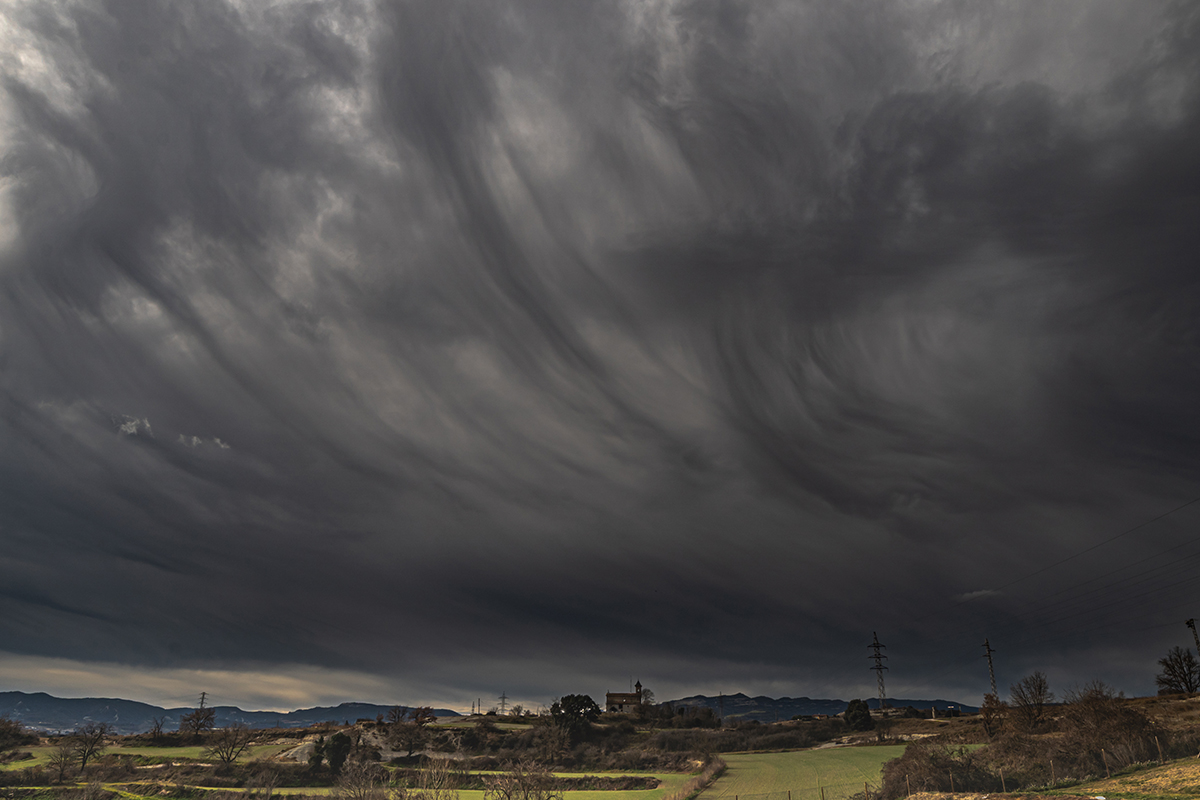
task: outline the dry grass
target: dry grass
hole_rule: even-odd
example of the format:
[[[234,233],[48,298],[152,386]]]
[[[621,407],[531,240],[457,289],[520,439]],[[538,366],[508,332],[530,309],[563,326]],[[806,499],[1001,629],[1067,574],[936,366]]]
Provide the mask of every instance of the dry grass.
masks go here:
[[[1093,795],[1057,793],[1051,795],[1023,792],[1007,794],[998,794],[960,793],[955,794],[930,792],[910,794],[910,800],[1046,800],[1096,800]]]
[[[1165,765],[1107,779],[1089,782],[1072,789],[1093,796],[1098,795],[1119,797],[1127,795],[1165,797],[1194,797],[1200,794],[1200,761],[1190,759],[1169,763]]]
[[[1094,799],[1101,796],[1109,800],[1149,800],[1156,797],[1165,800],[1193,800],[1200,795],[1200,761],[1189,759],[1170,763],[1159,767],[1152,767],[1129,774],[1079,784],[1063,790],[1051,790],[1044,793],[1018,792],[1007,794],[960,793],[956,794],[928,792],[912,794],[909,800],[1014,800],[1033,800],[1037,798],[1054,798],[1058,800],[1070,800],[1074,798]]]

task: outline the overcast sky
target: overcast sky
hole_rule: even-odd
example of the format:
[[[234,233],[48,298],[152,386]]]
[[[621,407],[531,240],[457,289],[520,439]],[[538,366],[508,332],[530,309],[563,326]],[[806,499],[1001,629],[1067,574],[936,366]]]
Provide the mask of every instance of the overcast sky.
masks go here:
[[[125,697],[175,705],[206,689],[216,703],[275,709],[351,700],[468,706],[501,694],[533,706],[572,691],[599,697],[638,678],[661,698],[716,692],[848,698],[876,693],[867,657],[873,631],[889,648],[888,694],[978,702],[988,687],[982,641],[992,642],[1001,688],[1040,668],[1059,692],[1096,677],[1132,694],[1153,693],[1157,658],[1192,639],[1182,621],[1200,612],[1200,471],[1200,16],[1195,2],[883,2],[734,0],[474,1],[4,0],[0,33],[0,689]]]

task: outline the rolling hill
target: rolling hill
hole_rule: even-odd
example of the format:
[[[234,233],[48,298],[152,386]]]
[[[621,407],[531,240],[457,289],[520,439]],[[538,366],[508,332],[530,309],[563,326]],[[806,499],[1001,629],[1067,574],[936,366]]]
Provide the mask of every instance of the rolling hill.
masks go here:
[[[155,718],[165,718],[164,730],[177,729],[179,717],[193,710],[189,708],[164,708],[136,701],[111,698],[58,698],[45,693],[10,692],[0,692],[0,715],[16,720],[29,729],[42,732],[63,732],[72,730],[88,722],[103,722],[109,724],[117,734],[129,734],[145,732],[151,729]],[[327,721],[344,722],[386,714],[391,706],[357,702],[346,702],[336,706],[301,709],[288,712],[248,711],[232,706],[216,706],[216,725],[221,726],[239,722],[254,728],[286,728],[301,727]],[[458,712],[445,709],[434,709],[437,716],[458,716]]]

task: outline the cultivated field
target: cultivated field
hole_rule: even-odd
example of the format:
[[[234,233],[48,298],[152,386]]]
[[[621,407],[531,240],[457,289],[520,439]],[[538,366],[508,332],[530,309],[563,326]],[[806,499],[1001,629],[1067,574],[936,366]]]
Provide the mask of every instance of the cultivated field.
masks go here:
[[[903,754],[905,745],[814,749],[794,752],[729,754],[721,757],[729,764],[725,774],[700,796],[702,800],[789,800],[805,800],[839,800],[857,792],[862,792],[866,782],[874,789],[879,787],[882,764]]]

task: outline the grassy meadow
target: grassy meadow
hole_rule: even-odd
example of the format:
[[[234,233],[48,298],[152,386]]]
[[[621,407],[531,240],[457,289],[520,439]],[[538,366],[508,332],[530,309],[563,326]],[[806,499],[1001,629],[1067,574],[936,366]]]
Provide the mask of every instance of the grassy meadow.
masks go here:
[[[1046,794],[1100,796],[1122,800],[1144,800],[1148,798],[1160,798],[1164,800],[1193,800],[1200,792],[1200,764],[1193,758],[1170,762],[1165,765],[1136,769],[1104,779],[1099,779],[1058,789],[1046,790]]]
[[[633,773],[589,772],[588,774],[600,776],[621,776],[629,774],[654,775],[662,782],[658,788],[650,790],[627,790],[601,791],[583,790],[565,792],[571,800],[658,800],[682,786],[691,776],[686,774],[668,773]],[[116,792],[129,800],[144,797],[159,797],[160,785],[148,776],[144,781],[121,781],[105,784],[105,788]],[[278,787],[273,790],[273,795],[285,795],[325,796],[337,792],[334,787]],[[458,790],[459,800],[483,800],[484,794],[483,790]],[[238,794],[255,792],[257,790],[242,788],[211,788],[206,791]],[[27,760],[23,762],[27,766],[36,762]],[[560,773],[566,775],[575,775],[579,773]]]
[[[159,747],[110,745],[104,751],[104,755],[124,756],[133,758],[135,764],[149,764],[173,761],[192,761],[209,763],[213,760],[205,754],[205,747],[201,746]],[[55,747],[47,745],[37,745],[28,747],[21,747],[20,751],[32,753],[33,758],[14,761],[0,765],[0,770],[18,770],[36,766],[46,766]],[[259,759],[269,758],[296,744],[280,744],[256,745],[249,747],[238,759],[239,763]]]
[[[602,777],[608,775],[616,776],[629,774],[644,775],[654,775],[662,782],[657,789],[628,790],[584,790],[563,792],[571,800],[658,800],[674,791],[685,783],[692,775],[673,773],[621,773],[588,771],[587,774]],[[460,800],[483,800],[484,790],[459,790]],[[580,773],[560,773],[566,775],[576,775]]]
[[[790,791],[792,800],[821,800],[823,787],[825,800],[834,800],[862,791],[864,782],[875,788],[880,784],[882,764],[903,754],[906,745],[828,748],[788,752],[727,754],[722,756],[728,766],[724,774],[708,789],[701,794],[701,800],[765,800],[787,800]]]

